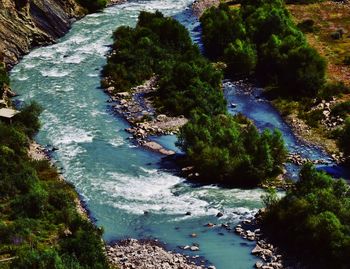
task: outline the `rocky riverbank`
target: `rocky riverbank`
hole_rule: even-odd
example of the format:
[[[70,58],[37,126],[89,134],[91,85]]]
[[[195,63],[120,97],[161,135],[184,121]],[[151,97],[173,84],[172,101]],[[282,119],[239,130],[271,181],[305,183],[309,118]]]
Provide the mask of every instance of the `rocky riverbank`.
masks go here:
[[[155,142],[150,140],[148,136],[155,135],[172,135],[178,133],[179,129],[189,121],[183,116],[175,117],[171,117],[164,114],[158,114],[152,103],[152,95],[157,91],[157,77],[153,76],[143,84],[133,88],[126,92],[117,92],[114,87],[110,86],[105,89],[105,92],[110,95],[110,99],[108,101],[111,105],[114,111],[121,115],[130,123],[131,127],[126,129],[132,136],[138,144],[165,155],[172,155],[176,152],[167,149]],[[103,85],[110,84],[110,80],[107,78],[103,78]]]
[[[29,53],[30,49],[34,47],[45,45],[53,43],[56,39],[64,35],[69,29],[72,23],[78,18],[82,17],[84,13],[81,7],[73,0],[62,1],[50,0],[16,1],[6,0],[1,0],[0,5],[0,61],[4,61],[9,68],[18,63],[19,59],[25,54]]]
[[[144,240],[128,239],[126,240],[120,241],[114,244],[106,246],[106,251],[109,262],[121,269],[153,268],[154,269],[201,269],[205,268],[210,269],[215,269],[214,265],[207,267],[203,265],[196,265],[196,264],[191,257],[165,250],[158,241],[150,240]]]
[[[325,138],[320,134],[315,132],[316,130],[307,125],[304,121],[300,119],[295,114],[291,114],[283,117],[286,122],[292,129],[294,134],[299,140],[308,145],[315,146],[325,150],[325,151],[329,153],[331,157],[335,162],[339,164],[344,162],[344,158],[342,153],[338,149],[335,141],[331,139]],[[330,130],[339,126],[341,120],[334,118],[326,117],[322,120],[322,124],[325,124],[324,128],[326,128]],[[328,126],[327,127],[328,123],[332,125],[332,127]]]
[[[217,6],[219,5],[221,1],[219,0],[195,0],[193,4],[192,5],[192,9],[195,16],[199,18],[202,16],[206,9],[207,9],[213,6]]]
[[[256,245],[251,252],[252,254],[262,259],[255,263],[255,267],[259,269],[279,269],[288,268],[284,266],[283,257],[279,252],[279,249],[275,246],[268,242],[268,238],[265,237],[261,231],[260,226],[260,222],[265,209],[260,209],[258,213],[252,218],[246,219],[239,224],[235,227],[235,232],[239,235],[244,239],[251,241],[255,241]]]

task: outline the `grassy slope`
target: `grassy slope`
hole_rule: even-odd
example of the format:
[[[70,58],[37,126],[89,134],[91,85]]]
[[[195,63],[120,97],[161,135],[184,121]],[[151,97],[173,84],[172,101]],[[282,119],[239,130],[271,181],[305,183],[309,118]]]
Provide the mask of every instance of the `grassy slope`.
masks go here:
[[[290,4],[287,7],[291,14],[296,24],[308,19],[312,19],[315,23],[315,32],[305,34],[310,45],[316,49],[326,59],[328,64],[327,73],[327,82],[343,82],[345,85],[350,86],[350,65],[344,64],[344,58],[350,55],[350,3],[344,4],[340,4],[333,1],[326,1],[320,3],[300,5]],[[297,128],[297,133],[306,140],[321,146],[325,148],[331,154],[335,153],[338,154],[339,150],[335,140],[331,137],[329,129],[321,124],[317,126],[310,126],[304,121],[300,119],[302,111],[308,112],[309,105],[298,102],[294,102],[281,100],[275,100],[274,104],[284,115],[289,122],[295,125],[299,124],[303,127]],[[343,38],[336,40],[332,39],[331,34],[339,29],[343,29],[344,33]],[[337,104],[350,99],[350,95],[344,95],[337,99]]]
[[[350,56],[350,3],[342,4],[332,1],[324,1],[326,2],[304,5],[288,5],[287,7],[297,23],[301,22],[306,19],[311,19],[315,22],[316,32],[306,34],[309,44],[318,50],[321,55],[327,59],[328,65],[328,80],[333,81],[342,81],[350,87],[350,65],[346,65],[342,62],[346,56]],[[344,32],[343,38],[337,40],[333,40],[330,35],[337,30],[342,28]]]

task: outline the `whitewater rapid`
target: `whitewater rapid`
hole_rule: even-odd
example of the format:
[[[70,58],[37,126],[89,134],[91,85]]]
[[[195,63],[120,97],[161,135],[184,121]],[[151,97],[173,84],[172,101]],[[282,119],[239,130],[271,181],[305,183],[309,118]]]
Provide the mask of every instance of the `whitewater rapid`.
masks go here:
[[[256,260],[250,253],[253,243],[244,241],[234,234],[219,226],[209,229],[203,226],[208,222],[237,224],[243,217],[252,216],[261,205],[260,198],[263,192],[259,189],[248,190],[234,189],[225,189],[214,186],[203,186],[191,184],[184,179],[176,176],[162,165],[162,156],[148,151],[136,145],[128,139],[129,135],[123,130],[129,126],[120,116],[113,113],[107,102],[108,98],[99,87],[100,73],[105,62],[105,56],[112,42],[111,33],[120,25],[134,26],[139,12],[143,10],[153,11],[159,10],[178,19],[190,29],[194,41],[198,38],[198,23],[191,15],[189,8],[190,0],[152,0],[148,1],[133,1],[106,9],[100,13],[89,15],[74,24],[70,32],[55,44],[33,50],[11,72],[12,87],[19,93],[18,102],[28,102],[35,100],[45,109],[40,117],[42,127],[36,138],[39,143],[50,149],[54,147],[59,149],[51,153],[53,160],[62,172],[67,181],[73,184],[86,202],[97,224],[104,227],[104,239],[108,241],[127,237],[146,238],[157,238],[166,243],[170,249],[177,249],[177,245],[184,245],[196,243],[200,244],[200,251],[194,254],[202,255],[219,269],[244,268],[251,268]],[[173,144],[174,138],[167,137],[159,139],[163,142]],[[217,220],[216,215],[220,210],[225,216]],[[191,233],[199,234],[196,239],[189,237]],[[192,215],[184,215],[189,211]]]

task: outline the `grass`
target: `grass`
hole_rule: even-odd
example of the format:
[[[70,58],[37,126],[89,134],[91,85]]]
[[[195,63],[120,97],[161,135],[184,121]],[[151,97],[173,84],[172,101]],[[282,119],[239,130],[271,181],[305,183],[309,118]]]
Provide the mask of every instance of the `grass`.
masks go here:
[[[343,81],[346,85],[350,86],[350,66],[345,63],[346,58],[350,56],[350,3],[343,4],[332,1],[327,1],[319,3],[302,5],[297,5],[291,4],[286,6],[292,15],[296,24],[300,23],[306,20],[310,19],[314,21],[314,25],[315,31],[311,33],[306,33],[307,40],[312,47],[316,48],[323,57],[325,57],[328,63],[327,77],[329,81],[334,82],[339,81]],[[332,33],[336,32],[341,29],[344,33],[342,38],[336,40],[331,37]]]

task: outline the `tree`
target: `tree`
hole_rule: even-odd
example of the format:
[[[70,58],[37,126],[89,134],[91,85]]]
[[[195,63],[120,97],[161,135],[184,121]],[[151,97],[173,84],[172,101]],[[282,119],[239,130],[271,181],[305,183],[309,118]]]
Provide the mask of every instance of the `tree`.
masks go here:
[[[339,140],[339,144],[346,157],[349,157],[350,155],[350,117],[348,117],[345,122],[345,124],[341,133]]]
[[[20,113],[15,116],[15,121],[16,125],[19,125],[29,137],[33,137],[34,134],[39,130],[40,126],[39,116],[42,111],[42,108],[35,102],[33,102],[28,105],[27,105],[22,108]]]
[[[223,59],[227,64],[227,73],[231,75],[237,74],[248,75],[255,70],[256,65],[257,61],[257,53],[254,47],[248,42],[240,39],[236,39],[233,43],[229,43],[227,47],[225,48],[224,53]]]
[[[306,96],[315,96],[321,88],[325,81],[326,62],[317,52],[316,50],[307,46],[303,46],[291,50],[287,53],[287,57],[281,62],[280,70],[280,74],[278,78],[279,87],[285,91],[286,91],[287,95]]]

